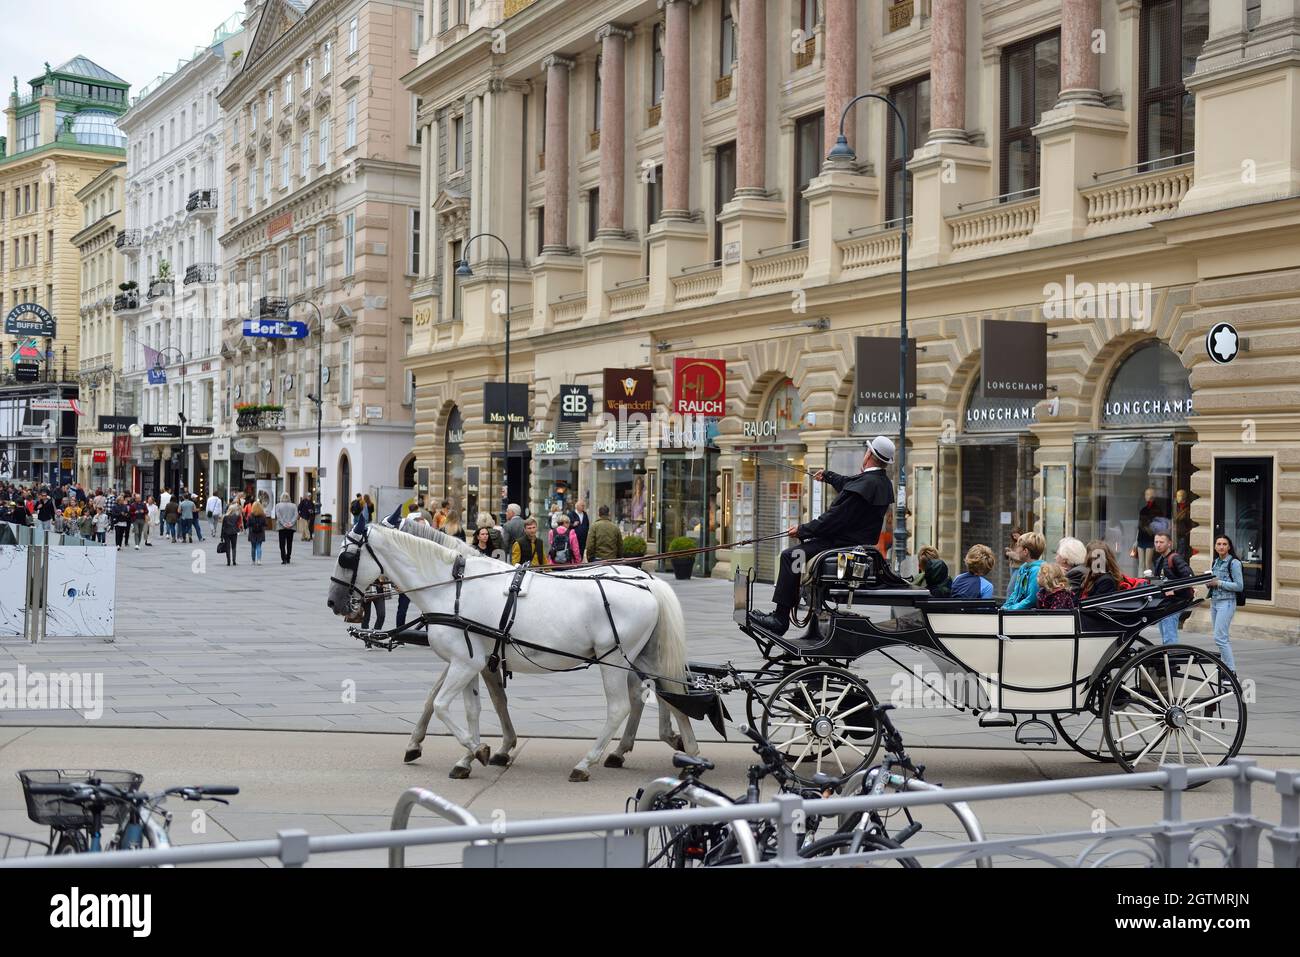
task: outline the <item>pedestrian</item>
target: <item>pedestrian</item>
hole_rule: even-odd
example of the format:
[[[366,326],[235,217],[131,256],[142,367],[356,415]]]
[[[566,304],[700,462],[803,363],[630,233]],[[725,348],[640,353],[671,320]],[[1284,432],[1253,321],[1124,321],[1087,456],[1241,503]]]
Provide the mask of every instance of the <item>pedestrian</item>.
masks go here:
[[[174,544],[177,540],[177,528],[180,516],[179,502],[171,494],[164,493],[168,502],[163,507],[163,514],[166,527],[166,533]]]
[[[450,501],[443,499],[434,514],[434,525],[436,529],[441,530],[447,519],[450,509]]]
[[[548,550],[548,556],[550,564],[563,567],[579,564],[581,560],[581,554],[576,533],[571,529],[568,516],[561,512],[556,515],[557,526],[550,531],[550,538]]]
[[[495,530],[489,526],[480,525],[476,530],[472,544],[477,551],[486,557],[501,558],[501,550],[497,548],[493,540]]]
[[[518,504],[507,504],[505,520],[502,527],[502,534],[507,553],[513,555],[515,543],[519,542],[526,535],[525,523],[521,516],[522,512]]]
[[[312,536],[312,527],[316,511],[314,502],[309,495],[304,494],[297,507],[298,521],[298,529],[304,542],[310,541]]]
[[[121,550],[128,542],[131,520],[131,513],[127,502],[123,499],[117,499],[110,508],[110,517],[114,530],[117,549]]]
[[[94,515],[93,523],[96,539],[100,544],[106,544],[107,534],[111,521],[106,509],[102,507],[96,507]]]
[[[577,534],[579,546],[579,555],[585,555],[587,539],[591,525],[590,515],[587,511],[585,500],[578,498],[575,504],[574,510],[569,515],[571,529]]]
[[[512,545],[511,560],[513,565],[526,564],[533,566],[545,566],[549,564],[544,544],[538,537],[538,524],[536,519],[531,517],[524,522],[524,537]]]
[[[365,511],[365,523],[368,524],[375,520],[376,512],[376,505],[368,493],[363,496],[363,503]]]
[[[1071,588],[1070,582],[1065,570],[1055,563],[1041,563],[1037,579],[1038,588],[1035,607],[1042,609],[1071,609],[1078,606],[1078,599]]]
[[[548,521],[549,530],[552,531],[558,527],[560,518],[562,514],[560,502],[557,500],[552,502],[549,508]]]
[[[1086,575],[1080,591],[1080,598],[1095,597],[1113,594],[1122,587],[1125,578],[1114,552],[1106,542],[1101,540],[1094,540],[1087,543]]]
[[[1186,560],[1176,551],[1170,531],[1162,530],[1155,533],[1153,537],[1153,546],[1155,557],[1152,567],[1145,572],[1147,579],[1162,579],[1170,581],[1192,577],[1192,571]],[[1163,645],[1178,643],[1179,615],[1170,615],[1160,619],[1159,626]],[[1175,598],[1191,598],[1192,590],[1188,588],[1173,592]]]
[[[79,509],[80,513],[77,523],[78,532],[82,538],[88,541],[98,541],[99,539],[96,533],[94,519],[93,508],[88,502],[86,507]]]
[[[213,538],[220,538],[220,529],[223,513],[223,501],[214,488],[205,503],[205,512],[210,522],[210,532]]]
[[[130,519],[134,535],[134,549],[139,551],[147,534],[148,508],[137,492],[132,498],[128,506],[130,515]]]
[[[1229,670],[1235,675],[1235,661],[1230,642],[1230,626],[1238,604],[1244,600],[1244,577],[1242,563],[1236,555],[1232,540],[1224,534],[1216,537],[1214,544],[1215,557],[1211,569],[1214,579],[1208,583],[1213,633],[1220,657]]]
[[[1009,550],[1014,561],[1020,563],[1013,575],[1007,596],[1002,606],[1003,610],[1015,610],[1033,608],[1036,604],[1038,589],[1038,572],[1043,563],[1042,556],[1045,550],[1045,540],[1041,533],[1034,531],[1021,533]]]
[[[366,519],[364,503],[362,499],[362,494],[358,492],[349,507],[349,510],[352,517],[354,529],[359,528],[364,528],[366,523]]]
[[[362,601],[363,617],[361,625],[363,630],[369,630],[372,608],[373,607],[375,618],[374,630],[379,631],[383,630],[386,614],[386,601],[384,596],[386,589],[386,580],[381,576],[367,588],[367,592],[372,594],[363,597]]]
[[[592,562],[617,560],[623,557],[622,545],[623,539],[621,531],[610,518],[609,505],[600,505],[598,511],[598,520],[592,524],[585,551],[585,558],[588,563]]]
[[[465,532],[460,520],[459,511],[452,509],[447,512],[441,531],[445,534],[459,539],[465,542]]]
[[[168,508],[171,503],[172,495],[168,488],[164,488],[159,498],[159,507],[163,520],[164,524],[160,524],[160,537],[166,536],[167,532],[165,525],[167,518]],[[174,541],[175,536],[173,531],[172,537]]]
[[[993,570],[995,559],[992,549],[988,545],[976,544],[967,551],[964,560],[966,571],[958,575],[952,582],[950,597],[971,600],[984,600],[993,598],[993,584],[986,576]]]
[[[274,518],[278,535],[281,563],[287,565],[291,563],[292,550],[298,517],[298,509],[293,503],[288,493],[282,493],[280,501],[276,506],[274,512]]]
[[[1055,557],[1055,562],[1065,573],[1075,595],[1079,595],[1088,570],[1086,566],[1087,556],[1087,549],[1083,542],[1076,538],[1066,537],[1059,541]]]
[[[951,596],[952,582],[948,566],[939,556],[938,550],[930,546],[923,546],[917,554],[919,573],[913,580],[913,584],[926,586],[932,597],[946,598]]]
[[[232,503],[223,518],[221,529],[221,541],[226,559],[227,566],[237,565],[237,546],[239,533],[243,525],[243,519],[242,510],[237,503]]]
[[[145,536],[144,543],[146,547],[152,547],[151,537],[153,525],[158,521],[159,509],[152,495],[146,498],[146,513]]]
[[[35,516],[40,528],[47,533],[53,531],[53,524],[56,508],[53,500],[46,491],[42,490],[39,495],[35,509]]]
[[[253,503],[248,522],[248,540],[250,544],[251,560],[254,565],[260,565],[267,524],[266,514],[260,501]]]

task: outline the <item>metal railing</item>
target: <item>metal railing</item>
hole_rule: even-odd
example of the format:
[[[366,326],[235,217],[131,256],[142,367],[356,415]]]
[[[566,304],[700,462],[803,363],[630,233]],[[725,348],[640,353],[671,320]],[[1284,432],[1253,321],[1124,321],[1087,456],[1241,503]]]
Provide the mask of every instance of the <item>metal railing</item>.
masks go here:
[[[509,866],[512,848],[529,851],[533,861],[548,848],[523,839],[568,835],[606,844],[627,833],[639,837],[654,829],[769,820],[777,826],[777,855],[763,862],[740,839],[748,867],[808,867],[879,863],[902,857],[924,860],[947,856],[938,866],[955,867],[1001,856],[1026,857],[1056,866],[1099,867],[1133,857],[1158,867],[1200,866],[1203,856],[1214,855],[1224,867],[1259,867],[1260,839],[1269,838],[1275,868],[1300,868],[1300,771],[1261,769],[1251,759],[1233,758],[1220,767],[1191,769],[1168,764],[1157,771],[811,800],[784,793],[762,803],[524,820],[500,820],[484,825],[453,803],[416,787],[404,792],[394,811],[393,830],[313,837],[303,830],[280,831],[275,838],[137,851],[68,855],[0,861],[0,869],[157,866],[275,858],[288,867],[303,866],[312,855],[386,849],[393,867],[403,863],[405,847],[494,844],[496,866]],[[805,860],[797,855],[802,827],[810,814],[820,817],[944,805],[955,811],[961,803],[1044,797],[1112,790],[1139,791],[1154,787],[1163,789],[1161,820],[1148,825],[1053,833],[989,839],[963,821],[969,840]],[[1183,795],[1190,786],[1217,780],[1232,782],[1231,812],[1197,820],[1183,817]],[[1262,820],[1252,812],[1253,785],[1268,784],[1280,797],[1279,823]],[[415,804],[462,823],[410,831],[404,827]],[[565,866],[575,839],[552,844],[551,866]],[[1040,846],[1081,843],[1084,850],[1047,854]]]
[[[185,208],[187,213],[198,211],[216,211],[218,207],[218,191],[214,188],[205,188],[190,192]]]
[[[1040,191],[1040,187],[1032,187],[1026,189],[1008,192],[997,196],[965,203],[959,203],[957,207],[958,211],[964,213],[984,209],[1037,197]]]
[[[138,229],[125,229],[117,234],[115,241],[116,248],[125,250],[132,249],[138,250],[142,243],[142,231]]]
[[[211,283],[217,280],[218,265],[214,263],[202,263],[188,266],[183,282],[186,286],[198,283]]]
[[[1188,151],[1183,153],[1148,160],[1127,166],[1093,173],[1092,178],[1097,181],[1104,177],[1116,174],[1131,172],[1143,173],[1190,163],[1194,161],[1195,151]]]

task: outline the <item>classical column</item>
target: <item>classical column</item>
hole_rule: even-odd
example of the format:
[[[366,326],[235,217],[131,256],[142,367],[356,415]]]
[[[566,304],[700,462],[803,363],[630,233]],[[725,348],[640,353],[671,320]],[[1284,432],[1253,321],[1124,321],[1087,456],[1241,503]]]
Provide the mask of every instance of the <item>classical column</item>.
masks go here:
[[[545,202],[546,214],[543,252],[568,252],[569,182],[569,93],[570,73],[575,64],[574,60],[557,55],[551,55],[544,59],[542,64],[547,73],[545,149]]]
[[[599,231],[601,235],[622,236],[624,231],[625,163],[625,48],[631,32],[615,24],[607,24],[598,31],[597,37],[601,44],[601,97]]]
[[[970,142],[965,128],[966,0],[933,0],[931,24],[931,104],[932,122],[928,142]],[[913,135],[912,142],[913,147],[921,145]]]
[[[739,53],[737,71],[737,195],[765,197],[767,193],[765,163],[766,137],[767,34],[766,27],[767,0],[739,0]]]
[[[690,165],[690,16],[695,0],[659,0],[659,6],[666,10],[664,100],[663,105],[665,158],[664,163],[664,219],[688,219],[690,215],[689,195]]]
[[[840,118],[846,105],[857,93],[857,0],[825,0],[824,12],[825,22],[824,100],[825,154],[829,153],[837,141]],[[854,143],[855,118],[852,114],[846,120],[845,131],[849,144]]]
[[[1100,56],[1093,51],[1093,31],[1100,28],[1099,0],[1062,0],[1061,56],[1061,90],[1058,103],[1076,102],[1099,106],[1104,106],[1100,91]]]

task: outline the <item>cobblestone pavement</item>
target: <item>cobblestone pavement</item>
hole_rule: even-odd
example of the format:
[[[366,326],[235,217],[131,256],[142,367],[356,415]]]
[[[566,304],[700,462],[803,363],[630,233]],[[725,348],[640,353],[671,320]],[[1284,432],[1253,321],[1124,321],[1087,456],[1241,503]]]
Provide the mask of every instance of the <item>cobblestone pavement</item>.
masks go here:
[[[0,639],[0,673],[17,669],[103,673],[105,709],[96,725],[408,733],[442,664],[431,652],[409,647],[390,652],[364,649],[323,604],[333,559],[311,557],[309,544],[297,542],[293,564],[281,566],[274,540],[267,542],[264,565],[253,567],[241,542],[239,566],[227,568],[210,537],[200,544],[162,542],[140,551],[119,552],[116,641],[50,638],[36,648],[19,639]],[[1255,685],[1245,752],[1256,754],[1300,752],[1300,647],[1241,635],[1234,642],[1240,675]],[[511,713],[521,735],[592,739],[606,710],[598,676],[584,671],[559,675],[514,677],[509,688]],[[731,622],[731,586],[721,580],[673,582],[684,607],[692,659],[756,666],[760,661],[750,641]],[[915,745],[988,748],[1011,745],[1010,731],[980,729],[972,717],[945,708],[904,711],[898,723]],[[87,724],[78,712],[0,710],[0,725]],[[874,654],[862,669],[881,698],[887,697],[899,668]],[[483,709],[485,734],[499,730],[490,708]],[[743,700],[735,695],[728,703],[734,718],[743,717]],[[1213,649],[1208,637],[1184,632],[1185,640]],[[648,709],[641,736],[654,733],[654,714]],[[906,666],[923,662],[904,655],[899,658]],[[533,613],[524,597],[520,614]],[[430,733],[443,733],[435,719]]]

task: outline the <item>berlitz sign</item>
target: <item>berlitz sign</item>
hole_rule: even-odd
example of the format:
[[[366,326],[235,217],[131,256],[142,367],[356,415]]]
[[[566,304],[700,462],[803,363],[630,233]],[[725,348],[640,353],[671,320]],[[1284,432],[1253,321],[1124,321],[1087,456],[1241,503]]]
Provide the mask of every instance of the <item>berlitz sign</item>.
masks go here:
[[[726,387],[726,360],[678,357],[674,359],[674,413],[700,415],[711,417],[722,417],[725,413]]]

